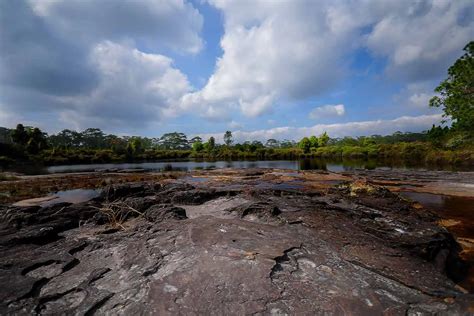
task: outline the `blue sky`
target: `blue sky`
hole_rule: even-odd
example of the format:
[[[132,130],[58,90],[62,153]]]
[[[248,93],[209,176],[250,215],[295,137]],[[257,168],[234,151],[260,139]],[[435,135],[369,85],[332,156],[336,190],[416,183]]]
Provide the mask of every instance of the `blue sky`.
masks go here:
[[[53,1],[20,0],[0,2],[0,126],[14,127],[19,122],[40,127],[52,134],[66,128],[82,130],[88,127],[98,127],[109,133],[150,136],[159,136],[166,132],[179,131],[192,135],[219,136],[231,129],[237,139],[296,139],[325,131],[334,137],[392,133],[396,131],[422,131],[441,120],[440,110],[429,108],[427,104],[436,86],[446,75],[447,69],[462,53],[462,49],[474,33],[474,4],[470,1],[394,1],[344,1],[192,0],[146,0],[124,1],[63,0]]]

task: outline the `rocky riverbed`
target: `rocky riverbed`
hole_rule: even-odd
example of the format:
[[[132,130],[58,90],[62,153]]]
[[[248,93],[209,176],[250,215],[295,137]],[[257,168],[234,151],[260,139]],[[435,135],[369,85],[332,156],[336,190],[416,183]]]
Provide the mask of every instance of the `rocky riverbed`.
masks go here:
[[[40,201],[36,204],[4,204],[0,211],[0,314],[146,314],[207,314],[216,315],[237,314],[293,314],[410,315],[431,314],[462,315],[474,313],[474,297],[462,283],[468,275],[469,263],[462,255],[465,251],[447,229],[439,224],[440,216],[393,192],[404,186],[408,190],[429,187],[436,179],[414,184],[409,177],[400,180],[400,174],[369,176],[363,173],[341,174],[315,171],[299,172],[283,170],[234,170],[195,171],[166,178],[144,174],[128,183],[105,184],[98,197],[79,203]],[[27,184],[28,177],[15,180]],[[469,189],[470,179],[466,177],[465,183]]]

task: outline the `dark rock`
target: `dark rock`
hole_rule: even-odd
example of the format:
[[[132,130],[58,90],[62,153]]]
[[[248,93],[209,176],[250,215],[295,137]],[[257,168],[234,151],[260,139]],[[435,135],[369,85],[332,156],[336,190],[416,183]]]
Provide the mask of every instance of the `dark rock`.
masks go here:
[[[377,189],[351,191],[335,189],[326,193],[258,185],[265,174],[257,171],[243,180],[238,171],[232,171],[244,184],[229,187],[227,182],[209,181],[202,185],[191,186],[178,180],[163,186],[143,183],[115,186],[95,201],[71,205],[67,204],[41,208],[15,208],[8,206],[0,209],[0,214],[5,221],[0,227],[0,315],[63,314],[91,315],[96,314],[150,314],[163,315],[176,314],[247,315],[287,314],[304,315],[312,314],[401,315],[442,313],[456,315],[468,314],[472,304],[472,296],[461,292],[451,279],[458,280],[465,275],[459,255],[460,249],[449,233],[436,225],[436,218],[422,210],[416,210],[393,194]],[[108,224],[110,220],[104,209],[116,206],[123,223],[98,228],[95,224]],[[216,209],[208,212],[198,212],[187,220],[186,211],[170,202],[197,208],[211,207]],[[144,215],[128,210],[127,205]]]
[[[145,197],[141,198],[137,197],[129,197],[131,198],[127,198],[122,202],[126,205],[138,211],[139,212],[143,212],[148,209],[151,205],[157,204],[157,199],[153,197]]]
[[[155,205],[147,209],[145,213],[145,218],[152,222],[161,222],[165,220],[171,219],[175,219],[179,220],[187,218],[185,210],[182,208],[178,207],[168,204],[158,204],[160,205]]]
[[[252,202],[237,207],[229,210],[228,211],[232,213],[236,213],[241,218],[248,218],[246,219],[252,218],[257,220],[266,221],[266,222],[275,220],[275,219],[281,212],[279,208],[275,205],[265,202]]]
[[[174,193],[171,199],[171,202],[176,204],[191,205],[197,205],[202,204],[210,200],[218,197],[224,194],[222,192],[218,192],[214,190],[209,190],[193,189],[195,190],[190,190],[178,192]]]

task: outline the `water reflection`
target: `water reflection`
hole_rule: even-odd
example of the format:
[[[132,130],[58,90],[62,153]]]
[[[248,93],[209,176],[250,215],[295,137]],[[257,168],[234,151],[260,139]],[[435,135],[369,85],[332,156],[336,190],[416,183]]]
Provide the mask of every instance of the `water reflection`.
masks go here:
[[[111,171],[119,171],[127,169],[140,169],[148,171],[182,171],[225,168],[276,168],[296,170],[326,170],[336,172],[352,171],[356,169],[365,169],[369,170],[378,169],[396,168],[407,169],[416,169],[416,166],[408,166],[399,162],[356,159],[337,159],[310,158],[298,160],[275,160],[253,161],[207,161],[203,160],[148,162],[141,163],[97,164],[67,165],[46,167],[42,166],[17,166],[8,170],[28,174],[37,174],[96,171],[100,170]],[[420,166],[426,169],[431,169],[426,166]],[[447,168],[433,168],[444,170]]]

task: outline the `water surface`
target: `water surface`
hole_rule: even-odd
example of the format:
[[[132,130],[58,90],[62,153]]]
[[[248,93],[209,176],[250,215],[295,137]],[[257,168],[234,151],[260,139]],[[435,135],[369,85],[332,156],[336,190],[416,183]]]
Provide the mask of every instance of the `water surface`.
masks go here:
[[[409,169],[424,170],[429,169],[446,170],[451,168],[433,166],[427,167],[411,166],[398,162],[384,162],[369,160],[346,159],[334,160],[329,160],[318,158],[308,158],[310,159],[290,160],[271,160],[249,161],[242,160],[234,161],[203,161],[191,160],[171,161],[132,163],[83,164],[51,166],[47,167],[43,166],[15,166],[9,170],[31,175],[38,174],[102,171],[120,171],[129,170],[158,171],[188,171],[202,169],[241,168],[272,168],[296,170],[326,170],[336,172],[352,171],[359,169],[372,170]]]

